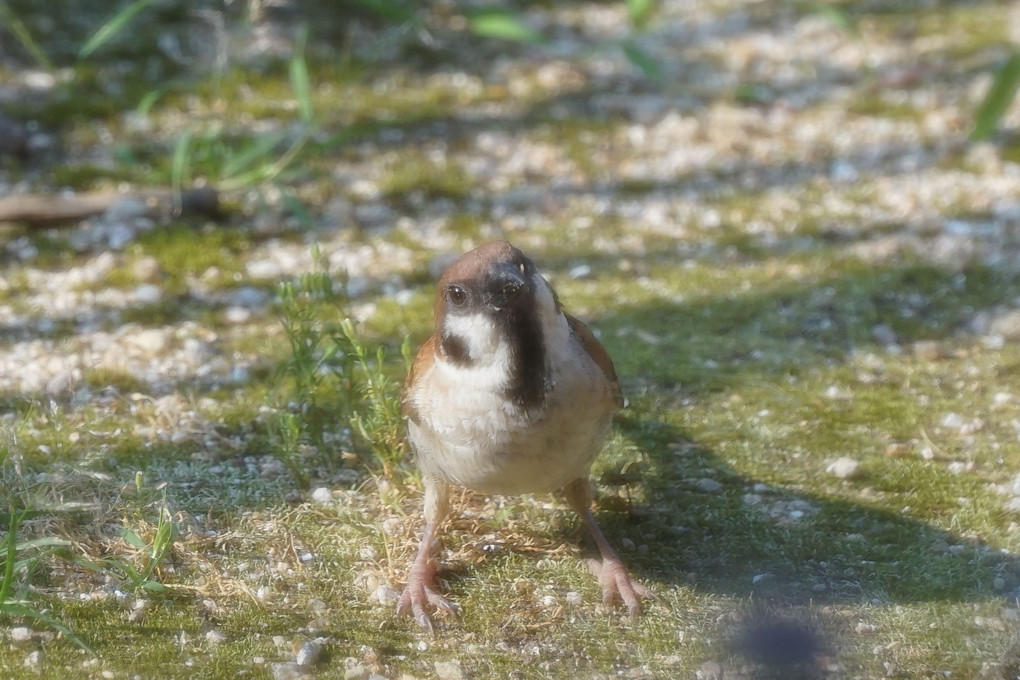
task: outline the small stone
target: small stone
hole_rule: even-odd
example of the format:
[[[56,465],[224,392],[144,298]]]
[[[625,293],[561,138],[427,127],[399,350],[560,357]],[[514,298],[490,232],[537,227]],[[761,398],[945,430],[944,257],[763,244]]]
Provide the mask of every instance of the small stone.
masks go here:
[[[850,479],[857,475],[859,467],[859,462],[852,458],[843,456],[837,459],[826,468],[827,472],[841,479]]]
[[[437,661],[434,665],[435,670],[439,680],[463,680],[465,676],[458,662],[451,662]]]
[[[13,642],[18,643],[27,642],[32,639],[32,630],[26,627],[15,627],[10,629],[10,637]]]
[[[312,500],[317,503],[325,505],[332,503],[333,499],[332,492],[326,487],[317,487],[312,494]]]
[[[226,322],[235,325],[246,323],[250,320],[252,315],[251,310],[245,307],[235,306],[229,306],[224,312],[224,318]]]
[[[564,598],[567,603],[572,606],[580,606],[583,602],[583,598],[580,592],[574,591],[569,591],[565,594]]]
[[[574,267],[569,270],[568,275],[571,279],[582,279],[589,278],[592,273],[592,267],[586,264],[582,264]]]
[[[401,592],[388,584],[380,584],[372,593],[369,599],[385,606],[395,603],[401,597]]]
[[[137,218],[147,216],[150,210],[147,204],[143,201],[134,197],[126,196],[114,202],[104,213],[103,220],[108,223],[112,224],[128,222]]]
[[[230,297],[229,305],[251,309],[261,308],[266,305],[269,300],[269,294],[264,290],[251,286],[243,286],[234,291]]]
[[[144,354],[150,356],[155,356],[161,354],[166,348],[169,343],[169,339],[167,333],[160,329],[143,329],[128,338],[128,341]]]
[[[307,672],[307,668],[296,663],[292,662],[285,662],[281,663],[275,663],[271,664],[271,669],[273,680],[311,680],[312,675]]]
[[[709,660],[703,663],[699,671],[699,677],[703,680],[722,680],[723,676],[722,666],[718,662]]]
[[[211,644],[216,645],[221,644],[227,641],[227,635],[218,629],[212,629],[207,631],[205,636],[207,641]]]
[[[989,326],[989,334],[1001,336],[1008,340],[1020,340],[1020,309],[1009,309],[999,313],[993,317]]]
[[[830,166],[830,178],[837,183],[848,183],[857,181],[859,177],[859,172],[852,164],[845,160],[841,159],[836,159]]]
[[[316,665],[321,657],[323,649],[323,639],[316,639],[307,642],[302,645],[296,656],[296,660],[297,664],[305,667]]]
[[[153,304],[157,303],[162,299],[163,291],[161,287],[157,285],[148,283],[143,283],[136,287],[134,293],[135,300],[141,304]]]
[[[897,345],[897,337],[895,331],[889,326],[885,324],[878,324],[872,328],[872,336],[878,344],[887,347]]]
[[[106,243],[111,250],[118,251],[122,250],[135,239],[136,231],[132,226],[122,223],[118,223],[110,226],[106,231]]]
[[[926,361],[934,361],[943,357],[944,354],[938,342],[927,340],[914,342],[912,348],[914,355]]]
[[[137,259],[132,266],[132,272],[136,279],[142,282],[154,282],[159,280],[162,276],[162,271],[159,262],[155,257],[148,256]]]
[[[369,668],[362,664],[354,664],[346,669],[344,675],[344,680],[367,680],[370,674]]]
[[[59,372],[47,381],[45,389],[48,395],[55,397],[63,394],[67,392],[73,384],[75,376],[74,372],[70,370],[64,370]]]
[[[901,458],[907,456],[911,450],[906,444],[900,443],[891,443],[886,446],[885,453],[886,456],[892,458]]]
[[[873,633],[878,629],[874,625],[859,621],[856,625],[854,629],[856,633],[861,634],[868,634]]]
[[[716,480],[709,478],[702,478],[694,481],[694,486],[703,492],[712,494],[719,493],[723,490],[723,485]]]
[[[993,395],[992,404],[995,407],[1002,407],[1010,404],[1015,398],[1013,394],[1006,392],[998,392]]]
[[[947,466],[948,470],[951,474],[958,475],[964,472],[967,468],[966,463],[959,461],[953,461]]]
[[[23,667],[34,668],[39,667],[42,663],[43,658],[41,650],[32,650],[23,661]]]
[[[965,420],[960,414],[953,412],[949,412],[944,415],[940,421],[940,426],[951,429],[959,429],[965,424]]]
[[[380,525],[383,533],[388,536],[396,536],[403,533],[403,523],[400,518],[395,517],[391,517],[384,520]]]
[[[184,340],[182,344],[182,354],[184,359],[192,366],[198,367],[211,361],[216,355],[216,348],[212,343],[195,337],[189,337]]]
[[[394,214],[392,209],[384,203],[378,202],[364,203],[356,205],[354,209],[354,219],[363,227],[369,229],[391,226],[394,221]]]

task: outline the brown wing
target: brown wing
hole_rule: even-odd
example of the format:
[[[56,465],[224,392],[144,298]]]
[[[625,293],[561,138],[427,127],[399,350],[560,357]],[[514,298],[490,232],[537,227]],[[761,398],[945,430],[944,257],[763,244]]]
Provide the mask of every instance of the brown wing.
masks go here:
[[[614,399],[618,407],[622,407],[624,403],[622,393],[613,363],[606,349],[585,324],[569,314],[565,314],[569,326],[572,333],[577,339],[582,347],[602,371],[610,383]]]
[[[436,336],[432,335],[420,348],[413,361],[403,386],[401,403],[403,415],[412,420],[417,420],[417,414],[409,402],[408,397],[411,387],[435,361],[436,345]]]

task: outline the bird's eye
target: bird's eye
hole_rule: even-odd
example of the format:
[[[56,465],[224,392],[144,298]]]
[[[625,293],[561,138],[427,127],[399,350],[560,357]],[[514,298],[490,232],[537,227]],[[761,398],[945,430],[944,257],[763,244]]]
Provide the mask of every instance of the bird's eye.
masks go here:
[[[458,307],[463,305],[467,301],[468,295],[464,289],[458,286],[452,286],[447,289],[447,294],[446,296],[450,303]]]

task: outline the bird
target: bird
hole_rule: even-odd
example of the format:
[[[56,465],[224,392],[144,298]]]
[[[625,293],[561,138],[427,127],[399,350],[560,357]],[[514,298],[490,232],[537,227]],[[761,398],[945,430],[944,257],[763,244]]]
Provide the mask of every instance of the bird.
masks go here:
[[[505,241],[495,241],[466,252],[448,266],[439,279],[434,302],[434,334],[419,348],[402,389],[402,408],[407,427],[407,439],[421,474],[424,490],[424,525],[419,546],[397,604],[397,616],[408,615],[433,634],[432,611],[459,613],[459,608],[440,593],[436,582],[437,562],[433,555],[440,526],[449,511],[451,491],[464,488],[490,495],[539,494],[560,491],[569,506],[581,516],[599,551],[601,559],[588,561],[590,569],[600,582],[606,609],[621,600],[632,620],[639,617],[642,599],[659,599],[646,587],[632,578],[593,517],[590,468],[610,431],[615,412],[624,405],[615,367],[606,349],[585,324],[564,311],[555,291],[524,252]]]

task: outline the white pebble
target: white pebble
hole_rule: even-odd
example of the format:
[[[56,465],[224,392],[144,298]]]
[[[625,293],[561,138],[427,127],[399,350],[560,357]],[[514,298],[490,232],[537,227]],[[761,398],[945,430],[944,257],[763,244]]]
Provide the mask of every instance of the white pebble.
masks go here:
[[[225,633],[216,629],[212,629],[207,631],[205,636],[207,641],[211,644],[217,645],[226,642],[228,638]]]
[[[317,487],[312,494],[312,500],[317,503],[325,505],[332,503],[333,499],[332,493],[330,489],[326,487]]]
[[[950,412],[945,414],[940,421],[940,425],[943,427],[953,429],[959,429],[964,425],[965,421],[963,417],[959,414],[954,412]]]
[[[581,264],[570,269],[568,274],[571,279],[582,279],[590,277],[592,273],[592,267],[586,264]]]
[[[721,492],[723,488],[722,484],[716,480],[709,478],[702,478],[694,481],[694,484],[701,492],[713,494]]]
[[[163,291],[161,287],[157,285],[146,283],[138,285],[135,289],[134,296],[136,301],[141,304],[154,304],[160,301],[163,295]]]
[[[26,642],[32,640],[32,630],[26,627],[15,627],[10,630],[10,637],[13,642]]]
[[[434,665],[437,677],[441,680],[463,680],[464,674],[458,662],[451,662],[437,661]]]
[[[857,473],[860,464],[855,459],[843,456],[837,459],[826,468],[827,472],[841,479],[848,479],[854,477]]]
[[[323,648],[322,640],[316,639],[304,643],[298,652],[296,658],[297,664],[303,666],[312,666],[319,662]]]
[[[122,250],[135,239],[136,232],[134,228],[126,224],[119,223],[110,226],[106,232],[106,240],[108,247],[112,250],[117,251]]]
[[[228,323],[236,325],[245,323],[249,321],[252,315],[251,310],[245,307],[235,306],[230,306],[224,312],[224,318]]]
[[[137,218],[146,216],[149,212],[149,208],[145,202],[139,199],[126,196],[113,203],[106,211],[103,217],[104,221],[111,224],[130,221]]]

